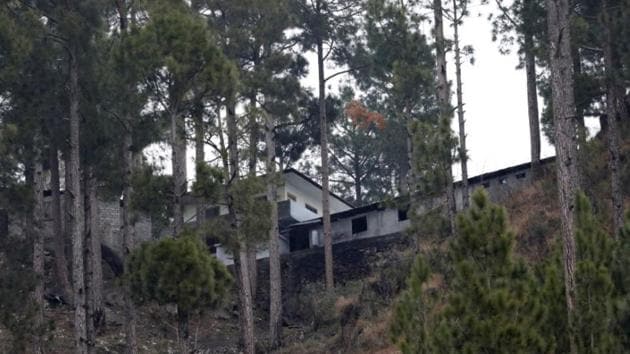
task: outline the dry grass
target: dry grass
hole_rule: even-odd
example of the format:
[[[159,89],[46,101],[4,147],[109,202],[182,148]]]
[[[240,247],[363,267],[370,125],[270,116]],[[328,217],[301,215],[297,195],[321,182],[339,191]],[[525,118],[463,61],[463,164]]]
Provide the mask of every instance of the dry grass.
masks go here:
[[[516,235],[516,252],[530,261],[535,262],[542,260],[548,253],[551,246],[558,234],[560,217],[555,190],[550,175],[513,193],[509,199],[504,203],[508,213],[511,229]]]

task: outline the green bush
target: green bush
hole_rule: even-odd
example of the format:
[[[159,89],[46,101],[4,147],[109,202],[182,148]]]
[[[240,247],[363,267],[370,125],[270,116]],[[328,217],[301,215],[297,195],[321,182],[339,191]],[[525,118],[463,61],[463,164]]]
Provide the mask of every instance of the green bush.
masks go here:
[[[224,299],[232,282],[232,278],[225,266],[209,253],[206,245],[202,243],[194,233],[182,234],[179,238],[168,238],[155,242],[145,244],[139,249],[132,253],[128,265],[129,270],[126,276],[134,301],[139,304],[155,302],[160,305],[171,304],[177,305],[178,318],[181,338],[187,338],[188,330],[188,316],[195,311],[217,307]]]

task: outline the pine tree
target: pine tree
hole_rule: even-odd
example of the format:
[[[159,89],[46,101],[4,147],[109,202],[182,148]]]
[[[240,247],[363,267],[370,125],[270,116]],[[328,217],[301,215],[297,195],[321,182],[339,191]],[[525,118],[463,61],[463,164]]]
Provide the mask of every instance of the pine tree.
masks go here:
[[[577,197],[576,212],[576,220],[577,262],[576,277],[577,297],[576,308],[580,310],[575,315],[575,329],[578,352],[583,353],[607,353],[614,352],[619,349],[615,335],[615,324],[613,311],[614,301],[614,286],[611,273],[614,256],[615,243],[612,237],[605,232],[597,221],[591,210],[590,203],[583,193]]]
[[[574,94],[573,67],[571,52],[570,14],[570,6],[568,0],[547,0],[549,57],[551,77],[551,85],[555,134],[557,181],[560,207],[561,211],[561,232],[562,236],[565,291],[568,319],[570,353],[577,354],[576,339],[572,332],[576,310],[576,256],[574,214],[579,181],[578,169],[577,138],[577,132],[575,128],[576,107]]]
[[[233,67],[224,57],[206,23],[183,2],[157,2],[149,7],[150,15],[149,22],[134,35],[133,43],[134,57],[144,61],[147,68],[144,84],[151,89],[151,96],[158,104],[170,123],[170,142],[172,146],[173,190],[173,226],[174,234],[178,234],[184,225],[182,197],[187,191],[186,162],[186,141],[185,118],[193,108],[190,98],[193,89],[200,86],[219,87],[219,83],[227,83],[230,87],[235,83]]]
[[[330,290],[334,288],[333,258],[332,247],[332,233],[330,215],[329,159],[328,142],[329,126],[327,114],[327,105],[326,84],[333,78],[357,69],[351,62],[349,68],[329,75],[325,74],[325,62],[334,62],[339,65],[348,64],[352,55],[350,43],[356,34],[355,14],[360,13],[362,2],[355,0],[294,0],[293,5],[299,20],[298,27],[304,29],[301,42],[303,47],[308,50],[314,49],[317,57],[319,117],[321,158],[323,231],[324,239],[325,276],[326,289]]]
[[[232,279],[227,269],[213,256],[209,254],[207,247],[195,234],[185,234],[175,238],[167,238],[157,242],[146,244],[131,254],[125,278],[131,287],[134,300],[140,304],[152,302],[156,302],[160,305],[171,304],[177,305],[178,335],[181,353],[189,352],[189,335],[188,322],[191,315],[203,309],[216,307],[223,302],[231,284]]]
[[[371,203],[385,199],[391,178],[389,171],[380,168],[384,161],[382,145],[386,144],[383,138],[383,131],[387,125],[384,116],[379,113],[368,110],[362,103],[356,100],[351,100],[345,105],[344,116],[334,124],[335,128],[331,135],[331,166],[333,170],[332,175],[337,189],[357,206]]]
[[[435,81],[434,73],[435,59],[426,37],[422,32],[421,27],[425,18],[414,2],[384,1],[377,0],[366,3],[367,12],[364,26],[366,34],[365,45],[360,45],[359,56],[368,64],[353,74],[361,90],[367,93],[362,99],[368,109],[379,112],[385,116],[387,123],[382,131],[383,139],[386,143],[382,146],[384,157],[382,164],[384,172],[395,171],[396,179],[395,187],[388,189],[389,194],[410,194],[411,198],[415,198],[414,184],[417,183],[413,165],[415,143],[412,128],[415,121],[425,121],[434,119],[436,108]],[[406,135],[406,139],[399,138]]]
[[[430,301],[426,281],[429,277],[425,266],[419,263],[415,266],[408,282],[409,287],[403,294],[397,309],[393,328],[395,341],[404,352],[449,352],[468,353],[491,352],[545,352],[546,346],[541,326],[545,319],[545,312],[539,301],[532,273],[522,260],[516,259],[513,254],[514,235],[508,228],[506,213],[504,209],[489,202],[487,194],[482,190],[477,190],[472,197],[472,205],[465,213],[458,216],[457,225],[457,236],[449,245],[449,258],[453,263],[453,275],[448,277],[444,305],[439,301]]]
[[[625,104],[620,94],[626,91],[619,79],[622,68],[620,60],[619,46],[617,44],[621,17],[615,7],[620,6],[618,1],[603,0],[601,4],[600,15],[603,27],[602,35],[605,76],[606,100],[606,117],[608,125],[606,133],[608,139],[609,165],[611,188],[611,196],[613,227],[616,232],[624,226],[624,206],[621,177],[620,134],[620,124]]]
[[[449,126],[452,118],[452,114],[450,106],[450,88],[447,77],[446,44],[443,27],[443,9],[441,0],[433,0],[434,24],[434,29],[436,56],[436,67],[435,71],[436,79],[436,92],[439,114],[440,126]],[[456,210],[456,206],[452,172],[452,167],[448,167],[446,171],[445,197],[446,211],[450,226],[450,232],[453,233],[455,229]],[[444,155],[449,166],[452,166],[453,158],[449,150],[449,155]],[[450,129],[447,131],[442,129],[440,132],[451,135]]]
[[[464,17],[468,15],[468,0],[452,0],[452,12],[446,17],[450,18],[453,28],[454,57],[456,72],[456,86],[457,108],[458,127],[459,139],[458,154],[461,170],[462,207],[466,209],[469,205],[470,192],[468,185],[468,158],[466,148],[466,139],[464,110],[463,95],[462,72],[462,51],[472,52],[472,47],[461,47],[461,41],[459,35],[460,26],[462,26]]]
[[[435,302],[435,300],[427,290],[425,285],[431,274],[428,266],[421,256],[417,256],[407,281],[407,287],[400,297],[394,308],[395,319],[391,326],[391,332],[392,340],[400,349],[404,353],[431,353],[432,349],[430,340],[433,321],[431,314],[432,307]]]
[[[525,67],[530,140],[530,157],[532,165],[532,173],[534,177],[540,176],[540,158],[541,146],[537,80],[536,66],[540,48],[545,46],[544,42],[545,30],[545,9],[541,0],[521,0],[512,2],[509,6],[501,0],[494,1],[500,12],[493,16],[493,22],[492,39],[500,42],[500,53],[505,54],[510,54],[512,45],[517,44],[519,57],[519,68]]]

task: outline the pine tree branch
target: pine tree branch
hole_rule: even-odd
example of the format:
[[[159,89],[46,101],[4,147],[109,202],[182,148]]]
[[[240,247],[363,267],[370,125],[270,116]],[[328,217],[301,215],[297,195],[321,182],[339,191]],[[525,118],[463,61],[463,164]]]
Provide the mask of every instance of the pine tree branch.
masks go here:
[[[348,68],[350,69],[340,71],[333,74],[332,74],[324,79],[324,82],[326,82],[337,76],[346,74],[362,68],[364,68],[368,65],[359,65],[361,66],[354,67]]]

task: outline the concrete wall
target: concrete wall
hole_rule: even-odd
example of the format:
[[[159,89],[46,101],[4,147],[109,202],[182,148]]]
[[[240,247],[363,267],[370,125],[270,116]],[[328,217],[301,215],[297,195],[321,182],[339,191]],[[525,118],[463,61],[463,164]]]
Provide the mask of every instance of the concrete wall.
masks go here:
[[[410,224],[410,220],[398,221],[398,210],[393,208],[378,209],[351,216],[346,216],[336,220],[333,216],[332,228],[333,244],[341,243],[361,239],[377,237],[394,233],[402,233]],[[531,172],[528,165],[520,168],[513,168],[502,173],[495,173],[487,174],[488,178],[482,178],[485,176],[475,177],[469,185],[470,194],[478,188],[485,188],[493,202],[501,202],[510,197],[513,193],[531,182]],[[320,220],[313,220],[312,224],[299,226],[301,235],[307,234],[309,239],[309,247],[314,248],[323,246],[323,228]],[[352,220],[365,216],[367,220],[367,230],[359,233],[352,234]],[[428,208],[432,208],[445,202],[444,198],[437,198],[431,201],[426,201],[419,206],[418,212],[422,213]],[[462,211],[463,205],[461,184],[457,184],[455,190],[457,209]]]
[[[115,251],[118,255],[122,255],[121,217],[121,210],[118,201],[100,201],[98,206],[100,218],[99,229],[102,236],[102,243]],[[150,218],[140,215],[134,226],[134,244],[137,245],[152,239],[151,231],[151,223]]]
[[[107,246],[119,256],[122,255],[121,219],[119,201],[104,201],[100,200],[98,204],[98,208],[100,217],[98,225],[103,245]],[[144,242],[152,239],[152,225],[149,217],[143,215],[139,215],[135,224],[134,231],[134,242],[136,246]],[[45,206],[45,226],[47,235],[52,235],[51,202],[51,198],[47,197],[44,202]]]
[[[530,183],[531,181],[531,171],[527,168],[512,171],[497,176],[493,176],[489,178],[475,178],[474,182],[469,184],[470,195],[471,193],[478,188],[484,188],[488,193],[492,201],[497,202],[501,202],[507,199],[517,190]],[[462,192],[461,185],[457,185],[455,190],[457,207],[459,211],[462,209]]]
[[[410,224],[409,220],[398,220],[398,210],[393,208],[388,208],[381,210],[375,210],[331,222],[332,229],[333,243],[339,243],[351,241],[359,239],[371,238],[390,234],[403,232]],[[311,247],[319,247],[323,246],[323,227],[321,223],[314,223],[311,227],[305,226],[309,235]],[[353,234],[352,231],[352,220],[356,219],[365,217],[367,222],[367,230]]]
[[[387,277],[379,273],[383,270],[399,269],[401,274],[408,274],[407,269],[411,263],[408,257],[408,251],[412,246],[412,238],[399,234],[360,239],[354,242],[337,244],[333,249],[335,283],[340,284],[361,279],[365,279],[371,276],[376,279]],[[324,255],[323,248],[314,248],[291,253],[281,256],[282,291],[285,316],[292,317],[300,303],[295,302],[297,296],[310,283],[322,283],[324,279]],[[263,313],[268,312],[269,300],[269,262],[265,260],[260,260],[257,267],[258,273],[256,308]],[[404,276],[400,285],[404,286]]]
[[[219,261],[220,261],[225,265],[234,265],[234,255],[228,250],[220,244],[215,244],[216,250],[215,255]],[[258,246],[256,254],[256,259],[259,260],[267,259],[269,256],[269,251],[266,242]],[[280,254],[289,253],[289,247],[288,240],[280,235]]]

